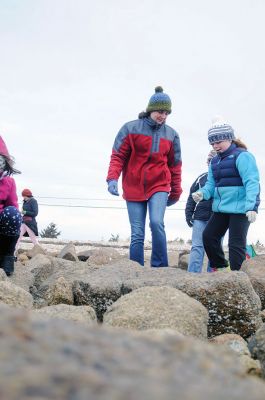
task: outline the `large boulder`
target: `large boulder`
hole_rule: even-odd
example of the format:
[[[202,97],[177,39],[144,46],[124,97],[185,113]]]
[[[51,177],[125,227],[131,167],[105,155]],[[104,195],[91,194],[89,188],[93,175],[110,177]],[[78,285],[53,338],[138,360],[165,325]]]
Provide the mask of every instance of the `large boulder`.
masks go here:
[[[13,284],[9,281],[0,281],[0,302],[2,302],[9,305],[17,307],[32,308],[33,303],[33,299],[30,293],[29,293],[23,289]]]
[[[32,292],[35,302],[42,306],[51,304],[50,299],[50,291],[60,276],[73,287],[74,305],[91,305],[95,310],[98,318],[101,322],[106,309],[121,296],[141,287],[148,286],[168,286],[178,289],[199,301],[209,310],[209,321],[208,332],[210,337],[225,333],[236,333],[245,338],[253,334],[258,329],[262,322],[260,314],[261,308],[260,300],[253,288],[247,275],[242,272],[191,274],[176,268],[158,268],[142,267],[135,262],[125,259],[121,259],[112,264],[102,265],[89,265],[83,262],[73,262],[53,258],[51,270],[46,280],[42,281],[41,286],[36,286]]]
[[[110,306],[104,316],[104,323],[109,325],[139,330],[154,329],[174,329],[183,334],[207,339],[207,334],[208,312],[202,304],[188,296],[184,293],[176,289],[169,287],[143,287],[123,296]]]
[[[247,275],[243,272],[227,272],[205,273],[199,274],[187,273],[184,279],[179,280],[177,287],[184,292],[200,301],[208,310],[209,314],[209,326],[208,332],[210,338],[224,333],[236,333],[244,338],[251,336],[261,326],[262,322],[260,313],[261,309],[261,303],[259,297],[255,292]]]
[[[254,289],[260,298],[262,307],[263,310],[265,307],[265,255],[260,255],[253,258],[244,261],[242,265],[241,270],[245,272],[248,275],[252,285]]]
[[[10,400],[25,399],[50,399],[59,400],[82,399],[105,400],[128,399],[151,400],[193,399],[200,400],[210,399],[219,400],[265,400],[265,384],[262,380],[247,376],[235,357],[222,348],[218,348],[197,339],[171,335],[165,340],[158,337],[153,338],[134,334],[125,330],[93,326],[85,326],[61,319],[39,320],[26,311],[0,306],[0,345],[1,349],[0,368],[0,376],[1,398]]]

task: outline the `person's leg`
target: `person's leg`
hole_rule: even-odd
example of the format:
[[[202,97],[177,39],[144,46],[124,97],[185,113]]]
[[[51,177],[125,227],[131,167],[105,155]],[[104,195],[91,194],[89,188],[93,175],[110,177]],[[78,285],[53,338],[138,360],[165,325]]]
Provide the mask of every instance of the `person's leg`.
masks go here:
[[[127,201],[127,207],[131,229],[131,235],[130,252],[129,256],[130,260],[136,261],[143,266],[144,264],[144,247],[145,229],[145,225],[147,209],[147,201],[141,202],[133,202]]]
[[[32,230],[26,225],[24,226],[27,228],[25,228],[29,236],[29,237],[34,245],[39,243],[38,242],[38,241],[36,236]]]
[[[242,264],[246,257],[246,241],[248,229],[250,224],[245,214],[231,214],[229,226],[229,240],[228,238],[229,256],[230,266],[231,270],[240,270]]]
[[[188,272],[193,272],[198,273],[202,272],[203,261],[204,257],[204,253],[205,253],[203,245],[202,235],[207,223],[207,221],[194,220],[193,224],[192,233],[192,245],[190,253],[188,268]]]
[[[210,268],[225,268],[228,266],[228,262],[225,258],[222,246],[222,239],[228,229],[229,225],[230,214],[218,213],[213,213],[212,217],[211,217],[206,226],[203,232],[203,242],[206,253],[210,263]]]
[[[14,271],[14,265],[15,259],[14,254],[17,241],[19,237],[20,230],[22,219],[20,212],[16,208],[12,206],[7,206],[4,210],[0,215],[0,267],[3,268],[7,276],[11,276]]]
[[[152,235],[152,243],[151,266],[154,267],[164,267],[168,266],[167,245],[164,223],[164,218],[166,206],[167,205],[168,193],[166,192],[156,192],[148,201],[148,207],[150,223],[150,227]]]
[[[19,247],[20,242],[26,231],[26,225],[23,223],[22,223],[20,231],[20,235],[18,239],[16,244],[16,248],[15,251],[17,251]]]

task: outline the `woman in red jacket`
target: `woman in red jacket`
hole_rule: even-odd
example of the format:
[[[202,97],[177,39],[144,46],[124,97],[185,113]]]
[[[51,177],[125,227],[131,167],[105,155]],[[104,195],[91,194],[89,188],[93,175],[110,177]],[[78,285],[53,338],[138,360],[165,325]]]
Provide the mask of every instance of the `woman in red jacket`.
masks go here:
[[[171,112],[171,100],[161,87],[156,87],[155,94],[151,96],[146,111],[139,114],[138,120],[128,122],[121,128],[116,137],[113,148],[107,178],[109,192],[113,195],[118,195],[118,179],[122,172],[122,178],[123,198],[126,200],[131,230],[130,259],[144,265],[144,245],[146,216],[148,208],[152,238],[152,244],[151,267],[168,267],[167,246],[164,225],[164,217],[166,206],[171,206],[177,202],[182,192],[181,185],[181,152],[179,136],[177,132],[165,123],[168,116]]]
[[[18,209],[18,202],[16,190],[16,185],[14,179],[10,176],[20,172],[14,168],[14,162],[8,151],[4,141],[0,135],[0,266],[5,272],[7,276],[11,276],[14,271],[14,263],[15,259],[14,255],[16,243],[20,233],[20,229],[22,221],[22,217]]]

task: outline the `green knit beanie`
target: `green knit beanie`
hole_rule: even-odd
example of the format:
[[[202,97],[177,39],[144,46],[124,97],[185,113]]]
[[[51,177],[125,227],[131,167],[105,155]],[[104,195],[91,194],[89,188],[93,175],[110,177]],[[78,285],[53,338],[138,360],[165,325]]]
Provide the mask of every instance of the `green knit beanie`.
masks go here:
[[[147,107],[146,112],[161,111],[166,111],[171,114],[171,100],[169,96],[165,93],[163,93],[163,89],[160,85],[155,88],[155,94],[152,95],[150,99]]]

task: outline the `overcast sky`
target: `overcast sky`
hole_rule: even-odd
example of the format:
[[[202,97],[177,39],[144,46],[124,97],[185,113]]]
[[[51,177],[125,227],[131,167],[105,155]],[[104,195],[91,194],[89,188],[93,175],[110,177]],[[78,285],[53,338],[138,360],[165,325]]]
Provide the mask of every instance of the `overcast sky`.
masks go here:
[[[264,185],[265,106],[264,102],[265,90],[264,72],[265,68],[265,4],[264,0],[163,0],[136,0],[132,2],[119,0],[0,0],[0,132],[23,175],[15,176],[19,195],[23,188],[30,188],[40,204],[40,211],[38,219],[40,231],[53,221],[62,232],[61,238],[85,240],[109,239],[112,233],[125,239],[131,235],[124,201],[116,199],[108,193],[105,181],[113,142],[118,131],[125,122],[136,119],[139,112],[144,110],[156,85],[161,85],[172,99],[173,111],[166,122],[180,134],[182,150],[184,193],[176,206],[167,209],[166,222],[167,239],[190,238],[191,231],[186,224],[183,210],[190,186],[197,176],[206,170],[206,157],[210,149],[206,135],[215,114],[223,115],[255,156],[260,170],[262,189]],[[265,244],[265,203],[262,201],[257,222],[250,227],[248,242],[259,240]],[[121,207],[115,210],[95,207]],[[83,207],[59,207],[54,205],[77,206]],[[148,224],[146,238],[150,238]]]

